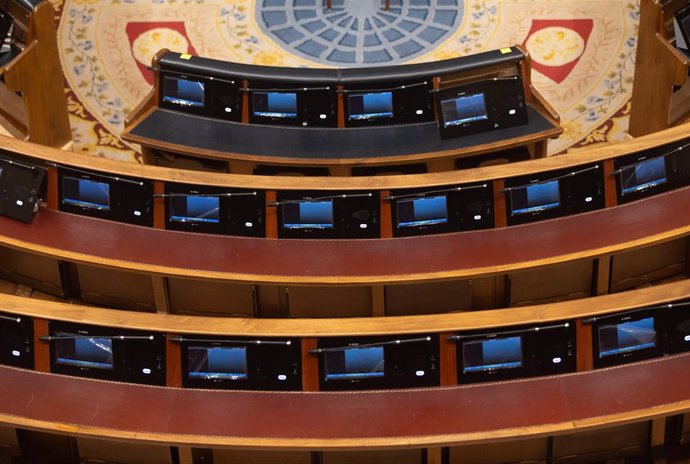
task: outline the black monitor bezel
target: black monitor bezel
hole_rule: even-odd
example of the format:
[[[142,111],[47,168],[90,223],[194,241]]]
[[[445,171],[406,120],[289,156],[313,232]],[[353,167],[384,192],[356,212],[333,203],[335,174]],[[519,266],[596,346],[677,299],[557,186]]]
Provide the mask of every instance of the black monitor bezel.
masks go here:
[[[380,237],[380,192],[372,190],[373,191],[355,191],[345,192],[345,195],[353,195],[349,198],[326,191],[278,191],[276,197],[277,207],[278,238],[289,238],[293,239],[308,238],[333,239],[343,238],[364,239]],[[333,228],[284,228],[284,204],[294,201],[298,202],[311,199],[318,201],[325,198],[333,203]]]
[[[139,179],[122,176],[113,176],[82,170],[76,170],[60,166],[58,170],[58,210],[65,212],[103,219],[150,227],[153,226],[153,181],[145,179]],[[103,210],[84,207],[64,202],[64,181],[66,177],[77,179],[91,180],[109,185],[110,210]]]
[[[439,336],[435,334],[411,335],[402,337],[386,336],[321,338],[316,342],[319,349],[348,348],[356,349],[365,345],[383,344],[384,354],[384,375],[380,377],[327,379],[325,367],[326,357],[326,352],[314,353],[318,356],[319,370],[319,389],[323,391],[334,391],[407,388],[438,386],[440,382],[440,376],[438,364],[439,354]],[[410,371],[419,363],[424,365],[424,376],[419,376]],[[395,343],[396,340],[416,339],[430,337],[429,341],[422,341],[410,343]]]
[[[617,314],[599,318],[592,322],[592,345],[593,367],[600,368],[614,366],[662,356],[664,352],[664,326],[663,315],[656,309],[645,309]],[[656,332],[656,343],[654,347],[643,348],[631,351],[614,354],[603,357],[600,356],[599,336],[599,331],[603,325],[615,325],[645,319],[652,318],[654,323],[654,328]]]
[[[391,192],[391,214],[393,233],[393,237],[401,237],[486,229],[494,228],[494,212],[493,203],[494,197],[492,184],[469,184],[467,185],[451,186],[436,188],[395,190]],[[400,227],[398,215],[398,201],[410,195],[422,197],[445,195],[449,222],[436,224],[430,224],[408,227]]]
[[[261,338],[261,341],[278,341],[278,344],[262,343],[256,343],[256,340],[244,337],[214,337],[194,336],[180,340],[180,350],[182,386],[188,388],[273,391],[300,391],[302,386],[301,369],[301,340],[293,338],[278,339],[266,338]],[[188,351],[190,347],[206,347],[210,348],[225,347],[246,347],[246,360],[247,374],[246,378],[232,379],[228,378],[212,379],[193,378],[189,376],[189,364]],[[284,364],[274,369],[269,368],[270,361],[280,360]],[[286,376],[285,380],[280,380],[276,374]],[[285,344],[288,340],[290,345]]]
[[[242,83],[239,79],[235,81],[170,71],[161,71],[159,79],[159,90],[158,104],[160,108],[174,111],[203,116],[207,116],[234,122],[241,122],[243,101],[242,94]],[[200,82],[204,84],[204,105],[200,107],[186,106],[165,101],[164,88],[166,78],[182,79]]]
[[[266,208],[265,191],[261,190],[233,189],[224,189],[212,187],[194,186],[183,184],[166,183],[164,190],[165,195],[171,195],[165,199],[165,228],[169,230],[250,237],[265,237],[265,224]],[[185,222],[171,220],[171,206],[172,198],[174,194],[185,195],[189,194],[210,195],[219,195],[219,223]],[[228,193],[231,196],[223,196]],[[252,226],[246,226],[249,222]],[[235,196],[231,194],[240,194]]]
[[[465,136],[504,128],[527,124],[528,118],[524,84],[520,76],[493,78],[443,88],[436,91],[435,98],[436,118],[441,138],[446,139]],[[487,118],[456,125],[446,127],[442,105],[443,101],[455,99],[476,94],[483,94]]]
[[[563,169],[536,174],[509,178],[504,181],[504,193],[506,204],[506,221],[509,226],[521,224],[599,210],[605,208],[605,193],[604,185],[605,179],[603,163],[594,163],[573,168]],[[512,191],[532,184],[546,182],[557,179],[559,182],[560,207],[537,211],[527,214],[512,215]]]
[[[337,115],[337,91],[334,85],[327,83],[312,83],[308,86],[295,87],[293,83],[280,88],[275,88],[273,83],[261,81],[249,81],[249,88],[245,90],[247,94],[249,123],[282,126],[320,127],[333,128],[338,126]],[[255,115],[253,93],[296,93],[296,118],[286,118]]]
[[[505,380],[524,377],[529,377],[529,360],[528,343],[526,337],[527,333],[511,333],[503,334],[499,332],[484,333],[473,335],[466,335],[457,341],[457,371],[458,383],[469,383]],[[464,369],[464,348],[466,343],[471,343],[479,341],[487,341],[515,337],[520,337],[522,361],[520,366],[511,368],[466,372]]]
[[[657,156],[653,153],[638,153],[614,160],[614,165],[617,173],[615,176],[617,200],[619,204],[623,204],[656,195],[671,190],[675,188],[673,163],[669,155],[665,155]],[[624,170],[629,169],[634,169],[636,165],[653,160],[653,159],[664,158],[665,178],[665,182],[653,185],[647,188],[636,191],[625,193],[623,191],[623,178]]]
[[[101,369],[92,367],[61,364],[57,363],[56,345],[59,341],[55,339],[49,340],[50,362],[50,368],[52,373],[107,380],[162,386],[166,384],[165,336],[159,333],[147,332],[128,329],[123,329],[55,321],[49,321],[49,335],[53,337],[61,333],[72,334],[97,338],[112,337],[113,363],[112,370]],[[147,364],[153,367],[148,374],[139,373],[137,364],[143,360],[142,355],[146,358]],[[125,336],[145,337],[141,339],[121,340],[119,336]]]
[[[0,318],[0,364],[21,368],[30,369],[34,369],[34,351],[33,318],[26,316],[21,316],[4,313],[0,313],[5,318]],[[10,346],[8,339],[8,334],[13,334],[14,337],[19,337],[21,340],[20,346],[13,344]],[[20,355],[16,356],[12,352],[16,350],[20,351]]]
[[[435,116],[433,109],[433,83],[430,79],[426,81],[414,81],[404,80],[387,82],[386,84],[344,84],[342,93],[345,127],[362,127],[420,123],[430,122],[434,120]],[[350,120],[349,96],[359,94],[378,93],[391,92],[392,96],[392,117],[368,119]]]
[[[509,192],[509,202],[508,213],[512,218],[523,216],[531,217],[540,216],[551,216],[552,214],[551,210],[559,211],[563,209],[561,189],[562,189],[560,179],[548,179],[550,180],[536,181],[517,187],[512,188]],[[521,191],[526,191],[538,185],[554,184],[556,184],[558,192],[558,201],[555,206],[550,205],[541,209],[531,209],[528,207],[517,210],[515,210],[514,200],[516,192]],[[531,207],[535,208],[539,207]]]
[[[568,373],[576,371],[576,330],[574,321],[564,321],[560,323],[544,325],[505,327],[490,331],[484,330],[478,330],[460,333],[456,344],[457,380],[459,384],[500,381],[538,376]],[[487,340],[499,338],[509,338],[516,336],[521,337],[523,362],[521,367],[484,371],[464,372],[463,359],[463,353],[464,343],[480,340]],[[561,359],[558,364],[553,364],[552,355],[557,354]],[[562,345],[552,349],[550,343],[555,340]]]

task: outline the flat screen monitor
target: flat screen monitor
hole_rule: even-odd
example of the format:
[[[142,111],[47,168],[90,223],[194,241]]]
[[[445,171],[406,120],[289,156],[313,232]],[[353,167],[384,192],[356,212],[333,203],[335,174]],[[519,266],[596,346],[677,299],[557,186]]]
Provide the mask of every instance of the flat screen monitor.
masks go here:
[[[447,199],[445,195],[427,197],[398,199],[396,206],[397,218],[398,227],[414,227],[438,224],[444,224],[448,222]]]
[[[535,213],[559,207],[560,205],[559,180],[542,182],[524,186],[511,190],[511,215],[515,215]]]
[[[170,221],[174,222],[191,223],[201,223],[216,224],[220,223],[220,198],[216,196],[204,196],[190,195],[188,196],[175,196],[171,198],[170,205],[171,210],[169,217]]]
[[[391,118],[394,116],[393,107],[393,99],[392,92],[374,92],[370,93],[356,93],[348,95],[348,121],[360,121]]]
[[[453,126],[461,126],[472,122],[488,120],[488,117],[484,93],[475,93],[477,94],[464,95],[449,99],[441,100],[442,122],[445,128]]]
[[[325,357],[325,374],[326,380],[351,380],[377,378],[385,376],[384,367],[385,360],[384,353],[384,349],[381,345],[377,347],[355,347],[339,350],[326,352]]]
[[[200,108],[205,106],[205,85],[203,82],[170,76],[164,76],[163,101],[185,107],[193,107]]]
[[[621,194],[624,195],[649,189],[650,188],[667,182],[665,157],[662,156],[639,162],[633,165],[623,167],[620,169],[621,181]]]
[[[188,375],[190,379],[225,380],[242,380],[248,378],[247,361],[247,354],[246,347],[220,347],[198,346],[190,346],[187,351],[188,355]]]
[[[104,211],[110,211],[111,207],[110,202],[110,187],[109,183],[74,177],[63,176],[62,192],[63,196],[62,201],[65,204],[83,208]]]
[[[254,92],[252,96],[253,110],[253,115],[261,117],[288,119],[297,117],[297,94],[293,92]]]
[[[522,341],[522,337],[518,336],[512,337],[496,338],[468,341],[464,342],[462,347],[463,363],[463,373],[493,371],[507,369],[519,368],[523,366]]]
[[[94,337],[79,337],[75,338],[57,339],[55,345],[56,352],[55,363],[59,365],[73,366],[80,368],[89,368],[107,370],[113,370],[113,356],[112,339],[108,338]],[[72,337],[72,334],[58,334],[56,336]]]
[[[657,336],[653,317],[648,317],[643,319],[613,324],[604,324],[599,327],[598,332],[599,352],[598,354],[599,358],[628,353],[649,348],[656,348],[657,340]]]
[[[333,229],[334,225],[333,216],[333,200],[327,200],[325,201],[308,201],[289,203],[284,204],[282,208],[283,212],[283,227],[287,229]]]

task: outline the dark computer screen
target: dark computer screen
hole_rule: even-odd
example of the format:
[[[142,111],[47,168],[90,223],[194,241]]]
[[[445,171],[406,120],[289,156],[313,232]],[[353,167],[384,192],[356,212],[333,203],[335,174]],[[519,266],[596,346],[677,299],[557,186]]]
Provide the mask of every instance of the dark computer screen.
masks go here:
[[[80,338],[60,339],[55,341],[56,358],[56,364],[80,367],[109,370],[113,370],[113,358],[112,341],[110,338],[88,337]],[[72,336],[72,334],[55,334],[57,335]]]
[[[473,122],[478,121],[488,120],[488,115],[486,109],[485,97],[483,93],[467,95],[460,96],[456,98],[443,100],[441,102],[441,107],[444,127],[463,125]]]
[[[91,209],[106,211],[110,211],[110,185],[104,182],[100,182],[92,180],[66,176],[63,178],[62,191],[63,196],[62,201],[65,204]]]
[[[621,179],[621,194],[623,195],[648,189],[655,186],[665,183],[667,181],[665,159],[663,156],[639,162],[633,165],[622,167],[620,171]]]
[[[368,120],[386,118],[392,118],[394,114],[393,111],[393,101],[392,92],[377,92],[373,93],[360,93],[348,95],[348,117],[349,121]]]
[[[246,347],[220,347],[190,346],[187,351],[188,355],[188,378],[195,379],[240,380],[248,378]]]
[[[190,223],[220,223],[220,201],[219,197],[209,196],[198,196],[190,195],[188,196],[175,196],[170,199],[170,212],[169,217],[170,221]]]
[[[598,354],[599,358],[635,351],[648,348],[652,348],[656,346],[656,331],[653,317],[648,317],[643,319],[615,324],[601,325],[598,330],[599,352]]]
[[[297,94],[289,92],[255,92],[252,94],[253,110],[254,116],[274,118],[297,118]]]
[[[363,347],[361,348],[353,347],[340,350],[326,352],[325,357],[325,374],[327,380],[343,380],[364,379],[380,377],[384,376],[384,347]]]
[[[517,368],[522,367],[523,363],[522,346],[522,337],[518,336],[513,337],[488,339],[468,341],[464,342],[462,346],[463,354],[463,372],[478,372]]]
[[[398,227],[412,227],[446,223],[448,222],[447,199],[445,195],[427,197],[398,199],[396,207]]]
[[[319,229],[331,229],[334,227],[333,216],[333,200],[327,200],[325,201],[309,201],[290,203],[284,204],[282,208],[283,216],[283,227],[289,229],[308,229],[312,228]]]
[[[550,181],[532,184],[517,188],[511,190],[511,215],[515,215],[539,212],[559,207],[560,205],[559,180]]]
[[[195,107],[203,107],[205,100],[204,84],[203,82],[168,76],[164,76],[163,101],[182,106]]]

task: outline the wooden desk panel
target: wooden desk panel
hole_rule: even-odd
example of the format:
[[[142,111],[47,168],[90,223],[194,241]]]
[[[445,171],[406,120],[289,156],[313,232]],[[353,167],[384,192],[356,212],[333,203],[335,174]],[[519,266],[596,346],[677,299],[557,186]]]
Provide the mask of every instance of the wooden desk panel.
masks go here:
[[[42,209],[30,225],[0,216],[0,243],[68,260],[150,273],[266,283],[338,284],[393,283],[469,277],[509,272],[617,252],[680,237],[690,232],[690,224],[681,213],[690,201],[690,187],[615,208],[509,228],[408,238],[365,240],[276,240],[206,235],[153,229],[100,220]]]
[[[583,430],[684,412],[690,409],[690,353],[636,364],[584,373],[469,386],[412,390],[329,393],[284,393],[177,389],[106,382],[0,367],[0,423],[69,433],[155,442],[220,446],[255,446],[286,449],[319,449],[402,446],[418,446],[488,441],[511,437],[525,438]]]

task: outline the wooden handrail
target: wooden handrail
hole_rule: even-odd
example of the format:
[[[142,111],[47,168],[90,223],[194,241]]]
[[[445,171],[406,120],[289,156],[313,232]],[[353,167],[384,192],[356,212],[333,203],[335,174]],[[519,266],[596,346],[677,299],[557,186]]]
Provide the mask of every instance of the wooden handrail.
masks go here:
[[[679,126],[625,142],[565,155],[503,165],[449,172],[368,177],[305,177],[242,175],[180,170],[154,166],[140,165],[94,157],[24,142],[16,139],[0,136],[0,148],[16,154],[61,165],[125,176],[196,185],[206,185],[278,190],[362,190],[373,189],[382,190],[424,187],[480,182],[539,173],[589,164],[623,156],[687,138],[690,124]]]

